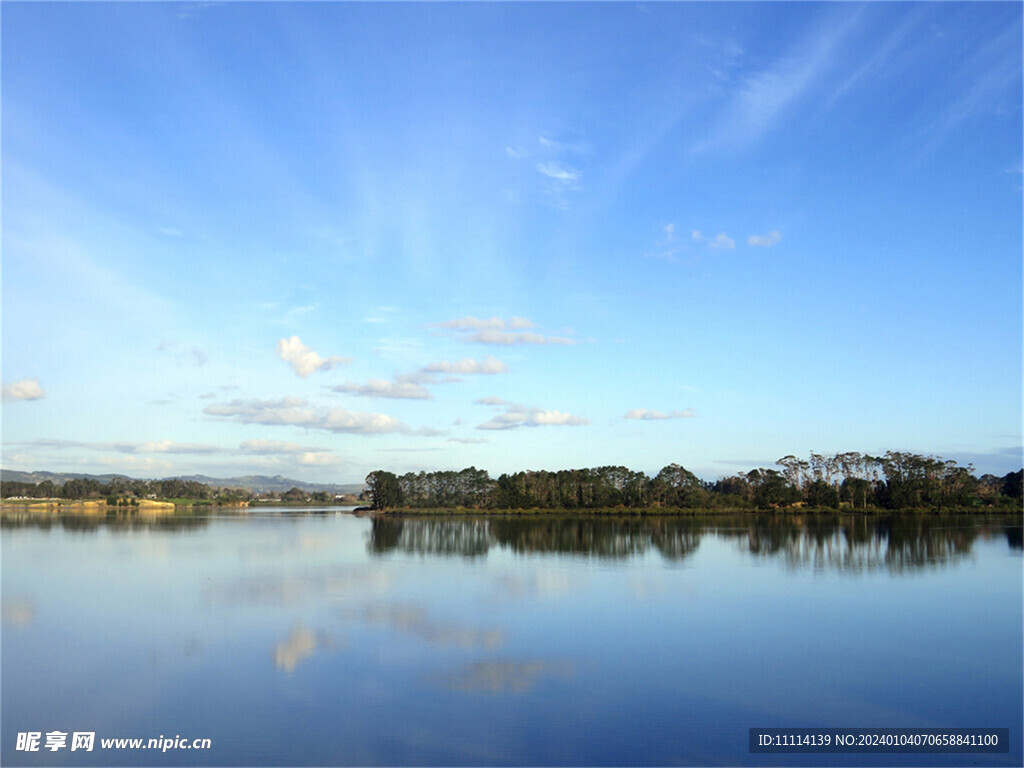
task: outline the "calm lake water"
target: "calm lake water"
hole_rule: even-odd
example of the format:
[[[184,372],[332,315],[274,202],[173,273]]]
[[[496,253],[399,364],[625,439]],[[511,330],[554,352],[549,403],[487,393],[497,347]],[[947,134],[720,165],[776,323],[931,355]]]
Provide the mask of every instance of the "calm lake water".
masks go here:
[[[6,765],[799,765],[1022,765],[1022,557],[1020,520],[945,518],[432,518],[370,519],[331,509],[317,514],[263,511],[149,522],[7,517],[2,532],[2,763]],[[749,727],[1009,727],[1010,753],[981,755],[749,754]],[[210,738],[209,750],[103,749],[101,738]],[[29,752],[16,749],[18,732],[68,732],[67,748]],[[94,751],[69,750],[73,732],[95,732]]]

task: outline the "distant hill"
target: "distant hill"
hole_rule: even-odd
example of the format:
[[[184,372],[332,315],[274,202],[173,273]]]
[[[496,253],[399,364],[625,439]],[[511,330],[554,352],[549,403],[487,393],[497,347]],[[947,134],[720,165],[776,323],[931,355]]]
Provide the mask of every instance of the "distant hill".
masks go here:
[[[28,472],[0,469],[0,480],[7,482],[22,482],[35,484],[49,480],[55,484],[60,485],[69,480],[74,479],[90,478],[105,484],[116,478],[134,479],[122,474],[105,474],[101,475],[78,473],[68,473],[41,471]]]
[[[222,487],[243,488],[257,492],[280,491],[285,492],[296,487],[302,490],[310,492],[322,491],[339,494],[349,493],[358,495],[365,487],[363,483],[351,484],[324,484],[308,482],[284,477],[280,475],[270,476],[256,475],[228,478],[218,478],[202,475],[193,475],[189,476],[177,476],[168,479],[177,479],[193,481],[216,487]]]
[[[364,484],[327,484],[315,483],[284,477],[280,475],[272,476],[255,475],[227,478],[219,478],[202,475],[164,477],[144,479],[178,479],[198,482],[213,487],[243,488],[254,492],[287,491],[295,487],[308,492],[323,491],[336,494],[358,494],[365,488]],[[121,474],[105,474],[101,475],[77,473],[67,473],[40,471],[28,472],[0,469],[0,479],[9,482],[39,483],[48,480],[59,486],[70,479],[90,478],[106,485],[114,478],[138,479]]]

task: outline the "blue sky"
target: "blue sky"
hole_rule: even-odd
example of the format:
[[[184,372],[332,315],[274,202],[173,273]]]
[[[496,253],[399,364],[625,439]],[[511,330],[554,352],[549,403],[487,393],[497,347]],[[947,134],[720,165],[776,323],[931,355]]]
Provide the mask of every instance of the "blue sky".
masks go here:
[[[998,475],[1021,467],[1022,13],[1020,3],[343,4],[327,3],[5,3],[2,8],[3,248],[3,466],[9,469],[123,473],[134,476],[280,474],[311,481],[358,482],[373,468],[398,472],[476,467],[499,472],[620,464],[651,473],[674,461],[709,479],[768,465],[789,453],[904,450],[941,455]]]

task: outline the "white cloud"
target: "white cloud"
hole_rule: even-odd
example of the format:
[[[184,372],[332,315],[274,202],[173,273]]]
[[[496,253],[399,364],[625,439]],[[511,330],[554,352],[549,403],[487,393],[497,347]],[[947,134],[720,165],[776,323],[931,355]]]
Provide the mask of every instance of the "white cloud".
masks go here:
[[[486,422],[478,425],[477,429],[492,430],[504,430],[522,427],[553,426],[577,426],[590,424],[590,420],[570,413],[554,410],[545,410],[538,408],[531,408],[519,405],[512,405],[504,412],[496,415]]]
[[[421,400],[432,399],[434,395],[422,385],[450,383],[462,381],[456,374],[465,375],[493,375],[507,372],[508,368],[505,363],[492,356],[487,356],[481,360],[467,358],[455,361],[438,361],[413,372],[396,375],[393,381],[372,379],[365,384],[350,382],[328,388],[333,392],[358,396]]]
[[[525,345],[573,345],[577,343],[574,339],[562,336],[548,336],[525,330],[536,326],[526,318],[514,317],[506,320],[496,316],[486,320],[469,316],[434,324],[434,327],[460,331],[462,340],[467,342],[502,346]]]
[[[469,445],[482,444],[487,442],[486,440],[477,438],[456,438],[448,438],[448,442],[452,442]]]
[[[421,370],[425,373],[432,374],[436,373],[493,375],[508,372],[508,366],[498,359],[488,355],[482,360],[467,358],[453,362],[441,361],[427,365]]]
[[[577,154],[584,154],[576,151],[573,145],[541,137],[539,141],[541,155],[547,158],[535,164],[535,169],[543,177],[542,186],[548,204],[563,210],[569,208],[569,193],[579,193],[582,189],[581,181],[582,175],[580,170],[562,161],[557,157],[570,150]]]
[[[748,245],[753,246],[766,247],[770,247],[780,242],[782,237],[781,233],[776,230],[774,230],[763,236],[757,235],[753,235],[748,238]]]
[[[712,239],[703,234],[700,230],[693,230],[691,234],[691,238],[694,242],[705,244],[712,249],[733,249],[735,246],[735,241],[724,233],[719,233],[716,237]]]
[[[545,163],[540,163],[536,166],[538,171],[543,175],[549,178],[568,185],[573,184],[580,179],[580,175],[579,171],[558,162],[549,162]]]
[[[692,409],[687,409],[683,411],[672,411],[667,413],[656,410],[638,408],[630,410],[625,414],[624,418],[632,420],[663,420],[681,418],[690,418],[696,415]]]
[[[577,342],[571,338],[558,336],[544,336],[540,334],[529,332],[521,332],[486,330],[468,336],[464,340],[468,342],[504,346],[508,346],[528,344],[533,345],[573,345]]]
[[[204,454],[215,453],[222,450],[216,446],[205,444],[178,443],[170,440],[159,440],[133,444],[118,444],[117,450],[133,453],[157,453],[180,454]]]
[[[403,381],[395,382],[384,380],[372,379],[362,385],[352,382],[330,387],[332,391],[356,396],[377,397],[396,399],[432,399],[432,394],[422,386],[411,381]]]
[[[353,362],[351,358],[335,356],[327,358],[322,358],[314,351],[303,343],[297,335],[286,339],[280,339],[277,344],[277,352],[279,357],[290,364],[297,375],[303,378],[318,370],[329,370],[340,365],[347,365]]]
[[[112,451],[124,454],[211,454],[221,452],[221,448],[209,444],[181,443],[170,440],[160,440],[140,442],[95,442],[40,438],[22,444],[40,448],[47,448],[60,450],[69,449],[82,449],[102,451]]]
[[[548,151],[557,154],[564,154],[587,155],[591,153],[592,149],[590,143],[582,140],[574,140],[566,141],[553,139],[546,135],[538,136],[538,143]]]
[[[511,405],[513,404],[498,397],[486,397],[475,400],[475,404],[494,406],[504,406]]]
[[[297,463],[302,466],[332,466],[340,463],[340,460],[334,454],[324,451],[306,451],[297,456]]]
[[[407,425],[385,414],[352,412],[339,408],[328,409],[314,407],[302,398],[286,397],[276,400],[236,400],[226,403],[207,406],[203,411],[208,415],[249,424],[292,426],[310,429],[319,429],[336,433],[366,434],[407,433],[412,432]]]
[[[238,448],[240,452],[247,454],[253,454],[258,455],[263,454],[300,453],[314,451],[319,451],[320,449],[304,447],[292,442],[268,440],[262,439],[250,439],[241,442]]]
[[[518,317],[513,317],[507,320],[494,316],[488,319],[481,319],[471,316],[467,316],[435,324],[434,327],[456,330],[485,330],[506,329],[519,330],[533,328],[534,324],[526,318]]]
[[[47,395],[37,379],[22,379],[3,387],[2,398],[4,402],[35,400],[42,399]]]

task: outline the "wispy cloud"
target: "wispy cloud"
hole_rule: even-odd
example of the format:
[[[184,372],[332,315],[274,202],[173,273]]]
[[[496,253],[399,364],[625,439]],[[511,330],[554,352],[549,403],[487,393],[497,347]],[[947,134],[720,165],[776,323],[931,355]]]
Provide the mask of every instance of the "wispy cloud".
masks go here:
[[[358,384],[354,382],[347,382],[343,384],[329,387],[330,390],[339,393],[367,397],[377,397],[393,399],[430,399],[434,396],[424,387],[411,381],[392,381],[376,379],[371,379],[365,384]]]
[[[534,328],[534,324],[526,318],[518,317],[513,317],[507,320],[494,316],[488,319],[481,319],[471,316],[459,318],[434,324],[434,327],[456,330],[485,330],[512,329],[516,330]]]
[[[26,378],[14,382],[2,388],[2,398],[3,402],[27,401],[43,399],[47,394],[37,379],[31,378]]]
[[[310,348],[304,344],[298,336],[293,336],[288,338],[279,340],[277,344],[277,353],[280,358],[291,365],[296,374],[303,378],[318,370],[326,371],[338,366],[347,365],[353,362],[351,358],[336,356],[323,358]]]
[[[139,442],[115,441],[80,441],[57,439],[41,438],[19,444],[34,447],[58,450],[81,449],[128,454],[160,454],[205,455],[221,452],[224,450],[214,445],[195,443],[181,443],[170,440],[160,440]]]
[[[446,361],[441,361],[430,364],[421,369],[423,373],[432,374],[442,373],[449,374],[474,375],[494,375],[508,372],[508,366],[497,358],[488,355],[482,360],[467,358],[452,362]]]
[[[517,161],[525,161],[530,158],[534,171],[540,176],[541,189],[546,203],[556,208],[567,209],[572,194],[581,192],[583,188],[582,182],[583,172],[578,166],[567,161],[566,156],[575,156],[574,164],[582,161],[590,152],[590,146],[581,140],[562,141],[543,134],[528,148],[520,145],[504,147],[506,156]]]
[[[695,412],[691,409],[680,411],[663,412],[658,410],[638,408],[629,410],[623,418],[631,420],[663,420],[696,417]]]
[[[459,338],[466,342],[502,346],[529,345],[573,345],[577,343],[574,339],[564,336],[545,335],[527,330],[521,330],[535,327],[533,323],[525,318],[515,317],[507,320],[497,317],[484,320],[469,316],[434,324],[434,327],[456,331]]]
[[[536,167],[538,172],[550,179],[563,183],[569,188],[573,188],[580,178],[580,172],[572,167],[556,162],[549,162],[545,163],[539,163]]]
[[[372,309],[370,313],[363,321],[367,323],[380,324],[389,322],[390,319],[398,313],[398,309],[390,306],[379,306]]]
[[[249,439],[241,442],[238,447],[239,451],[246,454],[259,455],[265,454],[272,455],[286,453],[298,453],[321,452],[325,449],[304,446],[291,442],[260,439]]]
[[[969,121],[992,115],[1002,99],[1016,110],[1020,108],[1019,86],[1021,67],[1020,47],[1021,25],[1019,21],[1010,25],[999,35],[976,48],[966,60],[961,71],[946,84],[952,93],[960,92],[945,111],[921,131],[921,151],[924,155],[937,151],[951,134]]]
[[[751,235],[748,239],[748,245],[760,247],[770,247],[775,245],[781,241],[782,237],[781,233],[777,230],[773,230],[766,235]]]
[[[477,429],[488,430],[506,430],[524,427],[553,426],[578,426],[590,424],[590,420],[570,413],[554,410],[545,410],[538,408],[519,405],[511,405],[502,413],[496,415],[486,422],[478,425]]]
[[[188,349],[184,349],[174,342],[165,341],[160,342],[155,349],[157,352],[175,355],[182,364],[188,363],[200,368],[208,362],[210,358],[209,354],[203,349],[194,346]]]
[[[79,464],[98,464],[103,466],[141,469],[146,468],[170,471],[174,468],[169,462],[151,458],[151,456],[202,456],[205,464],[214,458],[246,458],[246,469],[258,466],[272,469],[283,466],[333,466],[342,462],[333,452],[323,448],[304,446],[290,442],[254,439],[242,441],[236,448],[197,443],[182,443],[170,440],[161,440],[136,442],[80,441],[42,438],[17,444],[30,448],[34,453],[40,450],[67,451],[85,451],[113,454],[94,459],[79,459]]]
[[[473,401],[477,404],[491,406],[504,406],[511,405],[513,404],[499,397],[485,397]]]
[[[502,346],[527,345],[573,345],[577,342],[570,338],[562,336],[547,336],[530,332],[482,331],[463,339],[468,342]]]
[[[735,248],[735,241],[724,233],[720,233],[713,238],[708,237],[698,230],[693,230],[691,234],[691,239],[696,243],[707,245],[708,248],[716,250],[726,250]]]
[[[772,65],[745,78],[728,100],[711,133],[692,147],[693,152],[698,153],[720,147],[742,149],[756,143],[778,126],[811,91],[833,64],[834,55],[841,42],[854,27],[861,10],[850,11],[842,10],[825,26],[815,28]]]
[[[351,412],[340,408],[330,409],[312,406],[304,398],[287,397],[276,400],[234,400],[228,403],[210,405],[203,409],[204,414],[227,420],[250,424],[292,426],[310,429],[316,429],[337,433],[366,434],[409,433],[413,431],[404,423],[384,414]]]
[[[645,253],[644,256],[648,258],[657,258],[672,262],[679,261],[678,255],[686,249],[686,243],[680,240],[676,231],[676,226],[673,222],[665,225],[662,231],[662,235],[655,241],[655,250]]]
[[[327,387],[332,392],[357,396],[420,400],[432,399],[433,395],[423,384],[442,384],[462,381],[461,375],[493,375],[508,372],[508,365],[492,356],[487,356],[481,360],[467,358],[455,361],[440,361],[429,364],[415,371],[396,375],[393,380],[372,379],[363,385],[350,381],[343,384]],[[490,321],[479,321],[485,323]]]
[[[538,137],[538,143],[544,148],[550,151],[560,154],[589,155],[592,150],[590,143],[580,139],[569,140],[552,138],[550,134],[545,134]]]
[[[218,452],[219,448],[210,444],[187,443],[180,443],[170,440],[158,440],[134,444],[130,444],[118,449],[134,453],[202,454]]]

